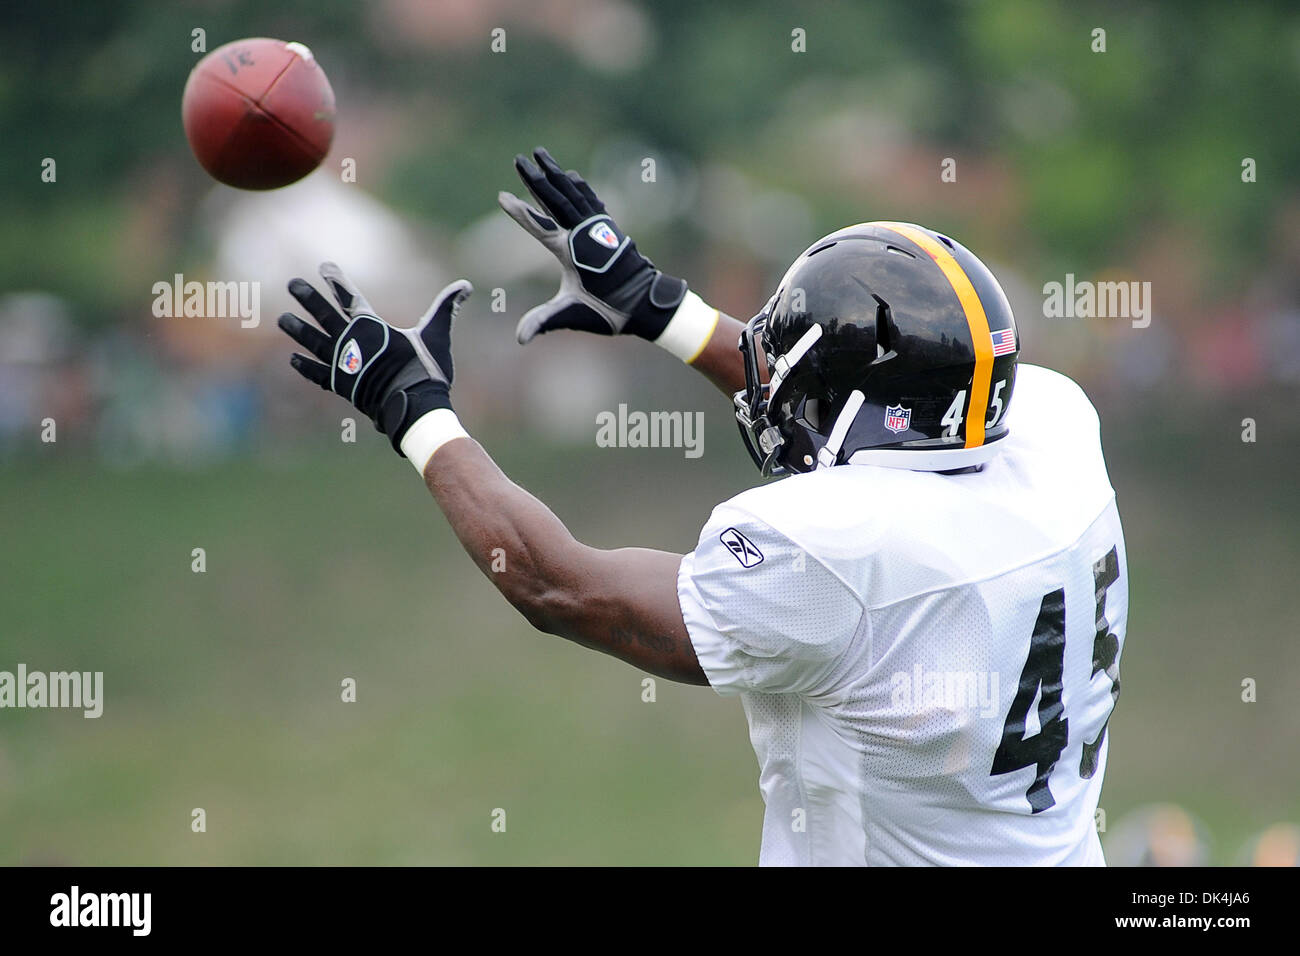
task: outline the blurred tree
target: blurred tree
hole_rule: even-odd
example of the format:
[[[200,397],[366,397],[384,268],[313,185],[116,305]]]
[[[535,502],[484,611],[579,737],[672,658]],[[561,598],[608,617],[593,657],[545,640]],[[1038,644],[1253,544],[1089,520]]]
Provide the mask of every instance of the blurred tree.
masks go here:
[[[60,2],[13,5],[0,32],[0,119],[5,130],[0,288],[43,288],[71,297],[83,321],[105,320],[114,309],[139,307],[138,282],[203,253],[191,209],[210,184],[189,156],[179,124],[179,96],[192,63],[191,30],[205,29],[208,49],[243,35],[301,38],[326,63],[340,97],[341,123],[377,130],[381,158],[366,183],[411,216],[457,229],[490,211],[495,190],[513,185],[508,158],[541,142],[580,165],[604,142],[630,140],[695,160],[720,160],[807,199],[825,230],[843,224],[847,209],[887,207],[898,197],[889,180],[863,178],[848,197],[840,166],[869,166],[881,153],[913,142],[936,154],[1008,168],[1025,208],[1014,248],[994,252],[1102,269],[1157,226],[1194,230],[1216,249],[1217,275],[1205,277],[1226,295],[1243,284],[1269,242],[1275,211],[1296,200],[1300,131],[1291,115],[1300,97],[1300,14],[1289,5],[1246,1],[1227,9],[1208,0],[1143,5],[988,2],[827,3],[796,11],[778,0],[701,4],[674,0],[636,6],[647,35],[645,57],[592,65],[570,25],[610,2],[471,5],[455,2],[354,4],[343,0],[287,0],[270,8],[255,0],[86,4]],[[837,114],[886,119],[885,134],[850,136],[844,157],[820,154],[809,133]],[[466,10],[509,27],[509,51],[496,55]],[[971,240],[993,241],[985,215],[964,206]],[[1241,183],[1241,160],[1258,161],[1258,183]],[[426,33],[402,28],[413,10],[429,19]],[[57,160],[57,184],[40,181],[45,156]],[[1106,29],[1106,52],[1092,52],[1092,30]],[[805,31],[806,53],[791,49],[794,29]],[[943,209],[935,162],[933,208]]]

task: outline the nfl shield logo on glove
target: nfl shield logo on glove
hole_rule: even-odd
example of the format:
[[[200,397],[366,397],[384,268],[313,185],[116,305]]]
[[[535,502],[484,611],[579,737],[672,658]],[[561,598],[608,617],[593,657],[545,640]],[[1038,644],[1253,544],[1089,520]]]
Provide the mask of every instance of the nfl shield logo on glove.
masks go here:
[[[900,405],[886,406],[884,420],[885,427],[892,432],[897,433],[907,430],[910,426],[911,409],[905,409]]]
[[[350,339],[344,347],[338,361],[338,368],[349,374],[356,374],[362,366],[362,355],[355,339]]]
[[[617,248],[619,244],[619,239],[617,235],[607,222],[602,221],[595,224],[589,231],[590,237],[605,246],[611,249]]]

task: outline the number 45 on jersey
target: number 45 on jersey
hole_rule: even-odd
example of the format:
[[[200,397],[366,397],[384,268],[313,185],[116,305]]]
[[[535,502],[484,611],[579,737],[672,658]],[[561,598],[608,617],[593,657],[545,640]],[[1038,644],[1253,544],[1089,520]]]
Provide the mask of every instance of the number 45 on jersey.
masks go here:
[[[1028,657],[1019,679],[1017,692],[1005,720],[1002,738],[992,763],[991,777],[1033,766],[1037,774],[1025,794],[1034,815],[1056,804],[1048,782],[1068,741],[1068,719],[1063,713],[1062,690],[1065,643],[1065,589],[1060,588],[1044,595],[1033,631]],[[1119,577],[1117,548],[1113,546],[1106,555],[1093,565],[1097,624],[1092,657],[1092,676],[1103,670],[1111,681],[1112,710],[1120,692],[1118,636],[1112,632],[1106,617],[1106,591]],[[1086,780],[1097,772],[1099,754],[1109,721],[1109,713],[1094,741],[1084,741],[1078,772]],[[1038,695],[1039,734],[1025,736],[1030,705]]]

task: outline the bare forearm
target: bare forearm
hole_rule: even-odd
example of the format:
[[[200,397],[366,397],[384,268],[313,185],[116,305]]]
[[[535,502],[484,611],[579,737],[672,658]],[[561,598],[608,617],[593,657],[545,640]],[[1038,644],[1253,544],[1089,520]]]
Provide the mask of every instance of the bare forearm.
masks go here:
[[[545,599],[553,565],[568,566],[575,562],[582,546],[573,538],[559,519],[543,504],[507,478],[476,441],[468,439],[447,443],[425,469],[426,483],[468,554],[511,603],[525,609]],[[545,539],[550,554],[543,554],[529,544]]]
[[[675,584],[680,555],[645,549],[601,551],[579,543],[550,509],[507,477],[472,438],[450,441],[433,456],[424,472],[426,483],[468,554],[511,604],[539,629],[614,655],[651,673],[689,683],[705,683],[680,615]]]
[[[746,325],[733,317],[720,313],[714,332],[705,347],[690,365],[703,374],[729,398],[736,392],[745,388],[745,375],[742,355],[738,347],[741,333]]]

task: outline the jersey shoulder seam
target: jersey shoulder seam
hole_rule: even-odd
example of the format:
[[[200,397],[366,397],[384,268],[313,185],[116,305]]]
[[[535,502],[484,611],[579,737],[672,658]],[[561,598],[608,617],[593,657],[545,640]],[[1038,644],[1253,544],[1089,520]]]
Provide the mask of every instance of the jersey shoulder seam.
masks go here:
[[[925,595],[986,582],[1002,577],[1060,554],[1076,545],[1089,531],[1110,505],[1117,500],[1113,490],[1102,508],[1092,518],[1082,532],[1066,544],[1060,547],[1039,553],[1024,561],[990,574],[973,576],[959,581],[954,581],[941,587],[933,587],[909,593],[879,604],[864,604],[864,608],[867,613],[878,611]]]
[[[722,505],[742,513],[785,539],[796,546],[809,558],[814,561],[836,580],[847,590],[857,604],[866,610],[868,605],[844,577],[824,562],[808,548],[787,532],[776,527],[749,509],[738,506],[729,501]]]

